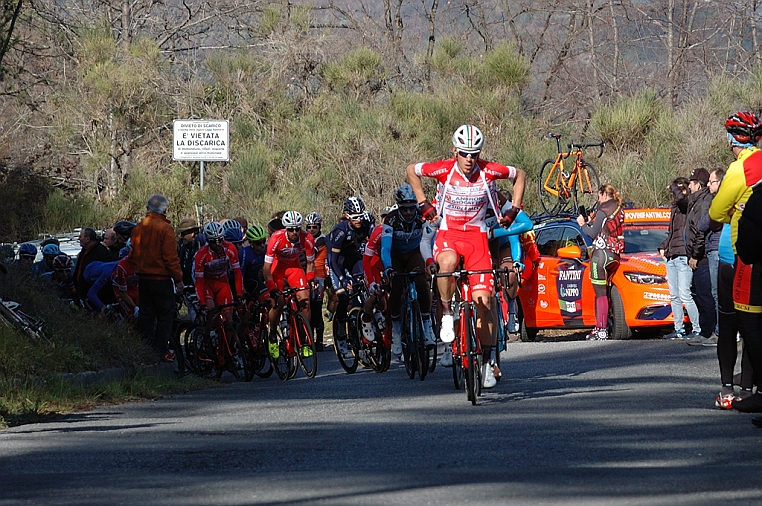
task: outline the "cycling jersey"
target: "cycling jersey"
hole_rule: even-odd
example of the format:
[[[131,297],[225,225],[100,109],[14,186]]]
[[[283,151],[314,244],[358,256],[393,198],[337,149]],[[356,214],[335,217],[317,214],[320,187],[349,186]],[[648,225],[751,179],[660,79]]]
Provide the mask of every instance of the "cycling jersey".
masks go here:
[[[239,251],[239,262],[244,286],[249,294],[260,295],[257,293],[260,289],[262,268],[265,262],[265,251],[258,255],[251,246],[246,246]]]
[[[232,303],[233,299],[228,278],[228,271],[232,270],[234,274],[236,295],[243,293],[242,278],[236,247],[232,243],[222,240],[222,250],[217,254],[207,245],[201,247],[197,253],[194,261],[196,284],[196,293],[202,303],[208,298],[213,299],[216,305],[220,305]]]
[[[356,229],[345,219],[336,224],[326,238],[328,266],[334,289],[342,288],[344,281],[345,271],[352,273],[360,273],[363,243],[370,234],[369,228],[365,226]]]
[[[109,284],[113,273],[116,268],[118,261],[109,262],[95,261],[87,265],[83,272],[83,276],[86,282],[91,284],[87,294],[87,298],[92,305],[95,312],[99,311],[108,303],[112,302],[110,293],[105,303],[100,298],[106,294],[100,291]]]
[[[489,183],[498,179],[508,179],[512,181],[516,179],[517,171],[515,167],[506,166],[493,162],[479,160],[471,174],[467,178],[458,166],[455,158],[435,162],[415,164],[415,175],[435,178],[440,184],[437,195],[437,210],[439,215],[443,217],[439,230],[457,230],[466,231],[477,230],[483,232],[487,230],[485,223],[485,216],[488,206],[495,208],[497,201],[494,192]]]
[[[125,292],[131,298],[135,305],[139,306],[139,278],[135,272],[133,262],[127,257],[120,259],[112,276],[112,286],[118,301],[120,292]]]
[[[304,254],[306,258],[307,262],[313,262],[315,257],[314,249],[315,245],[312,235],[304,231],[300,231],[299,240],[294,244],[288,240],[286,229],[282,229],[273,233],[268,243],[265,258],[265,262],[271,264],[274,269],[284,269],[290,267],[298,267],[303,269],[300,259],[300,255]]]
[[[762,179],[762,151],[754,147],[742,150],[738,155],[737,160],[731,163],[713,200],[709,209],[709,216],[713,221],[731,224],[731,241],[734,253],[736,252],[736,243],[738,228],[738,221],[744,209],[746,202],[752,194],[752,186]]]
[[[401,217],[398,210],[389,214],[386,218],[382,227],[381,244],[381,257],[384,267],[387,268],[392,266],[392,261],[391,256],[392,252],[404,255],[419,251],[427,264],[431,258],[431,252],[426,248],[421,248],[421,244],[425,229],[431,228],[420,216],[416,216],[412,221],[408,222]]]
[[[379,226],[374,228],[365,246],[362,261],[363,271],[369,287],[374,283],[379,284],[381,283],[382,274],[384,266],[381,257],[381,238],[384,227]]]

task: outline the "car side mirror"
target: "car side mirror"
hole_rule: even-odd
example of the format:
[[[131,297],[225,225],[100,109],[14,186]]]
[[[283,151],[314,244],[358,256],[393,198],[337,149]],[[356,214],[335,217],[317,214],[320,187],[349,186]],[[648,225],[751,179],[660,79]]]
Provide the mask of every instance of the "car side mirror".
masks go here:
[[[579,260],[581,257],[581,251],[579,247],[575,245],[571,245],[557,249],[557,256],[561,258],[568,259],[575,259]]]

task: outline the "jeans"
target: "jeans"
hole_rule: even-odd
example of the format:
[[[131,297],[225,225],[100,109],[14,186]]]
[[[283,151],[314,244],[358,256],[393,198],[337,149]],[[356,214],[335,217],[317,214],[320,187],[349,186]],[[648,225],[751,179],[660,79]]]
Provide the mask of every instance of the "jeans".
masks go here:
[[[693,284],[695,291],[693,298],[699,310],[699,319],[702,337],[710,337],[717,325],[717,307],[711,293],[711,276],[708,263],[703,263],[699,263],[693,273]]]
[[[711,292],[714,299],[716,310],[718,307],[718,283],[719,261],[719,252],[716,250],[707,252],[706,255],[709,262],[709,267],[711,286]],[[717,320],[718,324],[715,330],[715,334],[719,336],[719,314],[717,311]]]
[[[700,333],[701,329],[700,326],[698,309],[691,295],[691,288],[693,276],[693,271],[688,265],[687,260],[687,256],[679,256],[666,261],[667,279],[670,293],[671,305],[674,318],[674,327],[676,331],[682,332],[684,325],[683,320],[684,316],[683,305],[685,306],[691,323],[693,327],[693,332]]]

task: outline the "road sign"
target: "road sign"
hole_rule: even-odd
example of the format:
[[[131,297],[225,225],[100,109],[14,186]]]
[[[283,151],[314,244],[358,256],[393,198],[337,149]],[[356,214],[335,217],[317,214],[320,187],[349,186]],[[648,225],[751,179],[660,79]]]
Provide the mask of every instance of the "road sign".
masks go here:
[[[229,120],[173,120],[173,160],[184,161],[229,161]]]

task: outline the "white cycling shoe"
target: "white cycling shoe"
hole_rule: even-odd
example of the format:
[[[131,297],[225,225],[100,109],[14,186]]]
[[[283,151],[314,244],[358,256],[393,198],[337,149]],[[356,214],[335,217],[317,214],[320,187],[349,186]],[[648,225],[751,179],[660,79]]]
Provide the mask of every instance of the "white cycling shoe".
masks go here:
[[[452,314],[443,314],[441,320],[440,335],[440,339],[445,343],[451,343],[455,340],[454,327],[454,320]]]
[[[362,325],[361,323],[363,337],[366,341],[371,342],[375,342],[375,334],[373,326],[370,320],[366,321],[364,316],[360,318],[362,319]]]
[[[496,385],[497,381],[494,375],[493,367],[490,363],[486,363],[482,365],[482,386],[484,389],[488,389],[492,388]]]
[[[392,321],[392,343],[391,352],[398,357],[402,355],[401,338],[401,322],[397,321]]]

